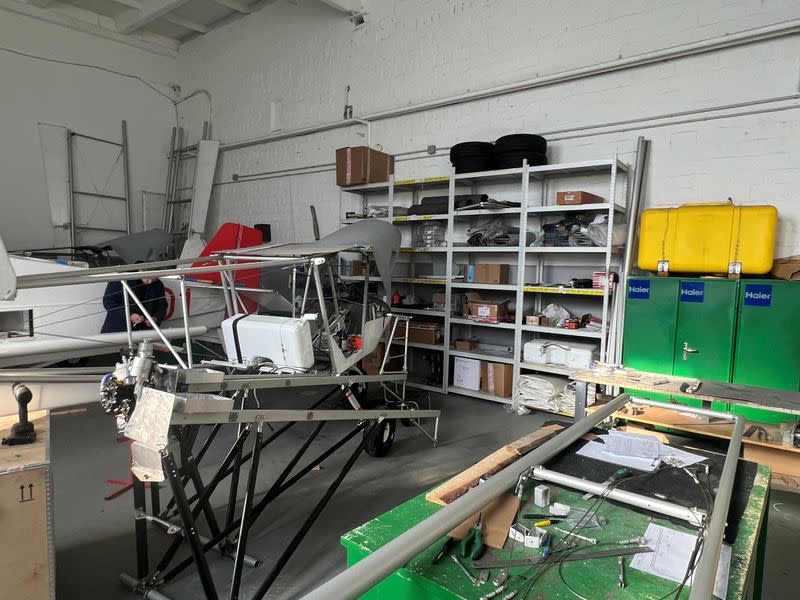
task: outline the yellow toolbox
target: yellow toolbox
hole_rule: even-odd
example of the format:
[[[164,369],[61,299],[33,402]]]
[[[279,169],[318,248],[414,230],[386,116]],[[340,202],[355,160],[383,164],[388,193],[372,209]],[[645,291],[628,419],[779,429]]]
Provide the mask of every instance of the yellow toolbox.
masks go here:
[[[778,212],[773,205],[737,206],[726,204],[692,204],[674,208],[644,210],[641,216],[638,263],[640,269],[666,274],[670,272],[691,273],[766,274],[772,268]]]

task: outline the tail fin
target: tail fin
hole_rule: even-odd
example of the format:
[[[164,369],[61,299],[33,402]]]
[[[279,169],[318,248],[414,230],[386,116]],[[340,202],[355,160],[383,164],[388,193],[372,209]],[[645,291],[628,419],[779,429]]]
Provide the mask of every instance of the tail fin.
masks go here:
[[[200,258],[224,251],[260,245],[263,241],[262,233],[258,230],[238,223],[229,222],[222,225],[217,232],[197,256]],[[248,287],[260,287],[260,270],[256,268],[234,271],[234,279],[236,283]],[[221,283],[219,273],[207,273],[198,278],[211,283]],[[212,263],[199,261],[191,266],[202,266]],[[187,242],[187,246],[194,237],[193,236]],[[190,258],[193,254],[189,253],[186,257]],[[185,245],[183,253],[187,252]]]

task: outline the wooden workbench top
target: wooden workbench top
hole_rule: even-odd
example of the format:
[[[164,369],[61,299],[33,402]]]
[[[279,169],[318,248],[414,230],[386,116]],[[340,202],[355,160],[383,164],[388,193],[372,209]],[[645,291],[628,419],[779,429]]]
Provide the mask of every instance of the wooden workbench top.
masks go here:
[[[37,437],[35,442],[31,444],[14,446],[0,445],[0,473],[5,473],[24,470],[50,463],[49,448],[49,410],[40,410],[29,413],[29,419],[34,425]],[[0,417],[0,438],[4,438],[10,435],[11,428],[18,420],[17,415]]]

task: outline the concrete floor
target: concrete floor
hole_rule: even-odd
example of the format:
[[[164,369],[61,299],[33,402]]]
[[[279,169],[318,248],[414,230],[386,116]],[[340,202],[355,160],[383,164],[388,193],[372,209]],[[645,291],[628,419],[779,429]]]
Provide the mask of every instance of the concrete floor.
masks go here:
[[[510,441],[530,432],[554,416],[537,413],[522,417],[507,414],[500,405],[458,396],[434,397],[434,405],[443,409],[439,447],[433,448],[427,438],[413,428],[400,427],[391,455],[382,459],[362,456],[270,591],[269,598],[296,598],[343,569],[346,555],[339,543],[339,535],[425,490]],[[52,456],[54,465],[57,596],[60,600],[99,597],[105,600],[137,598],[119,583],[118,573],[135,571],[132,498],[129,493],[110,503],[102,499],[109,488],[106,478],[127,478],[128,446],[116,443],[113,422],[96,404],[86,409],[52,417]],[[248,551],[265,562],[264,566],[244,571],[242,596],[248,598],[334,477],[356,443],[352,442],[271,505],[250,537]],[[769,527],[763,600],[787,600],[797,597],[793,573],[800,534],[800,495],[774,491],[770,503]],[[303,423],[288,432],[262,455],[258,489],[263,492],[313,426]],[[203,594],[194,572],[190,570],[160,590],[176,599],[201,598]],[[232,561],[213,554],[208,555],[219,593],[225,598]],[[347,424],[328,423],[309,452],[311,456],[349,431]],[[220,437],[204,460],[203,478],[208,478],[232,437],[228,434]],[[225,504],[222,493],[214,498],[215,507]],[[152,537],[165,541],[166,536],[154,531]]]

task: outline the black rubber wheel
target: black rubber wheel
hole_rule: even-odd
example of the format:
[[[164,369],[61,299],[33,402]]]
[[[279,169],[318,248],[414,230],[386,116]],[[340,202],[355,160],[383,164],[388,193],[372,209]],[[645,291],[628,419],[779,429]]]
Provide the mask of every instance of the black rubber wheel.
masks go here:
[[[532,152],[520,152],[506,152],[495,156],[494,163],[496,169],[518,168],[522,167],[523,160],[527,159],[529,166],[547,165],[547,157],[543,154]]]
[[[368,426],[364,432],[364,438],[366,441],[364,449],[370,456],[377,457],[383,457],[387,455],[391,448],[395,437],[396,427],[396,419],[385,419],[374,425]]]
[[[370,403],[368,399],[369,386],[365,381],[360,383],[355,383],[349,386],[349,391],[355,396],[356,400],[362,408],[371,408],[370,404],[375,405],[374,401]],[[364,371],[358,367],[354,366],[347,370],[346,374],[359,375],[365,375]],[[342,405],[352,409],[352,406],[346,396],[346,394],[342,394]]]
[[[455,168],[456,173],[467,173],[492,170],[494,167],[494,157],[471,157],[469,158],[463,158],[452,160],[452,163]]]
[[[534,134],[513,134],[498,138],[495,143],[495,153],[502,153],[514,151],[534,152],[542,154],[546,153],[547,145],[546,139],[541,136]]]
[[[476,142],[461,142],[451,147],[449,155],[452,162],[453,161],[461,158],[484,157],[491,157],[494,152],[494,144],[487,142]]]

